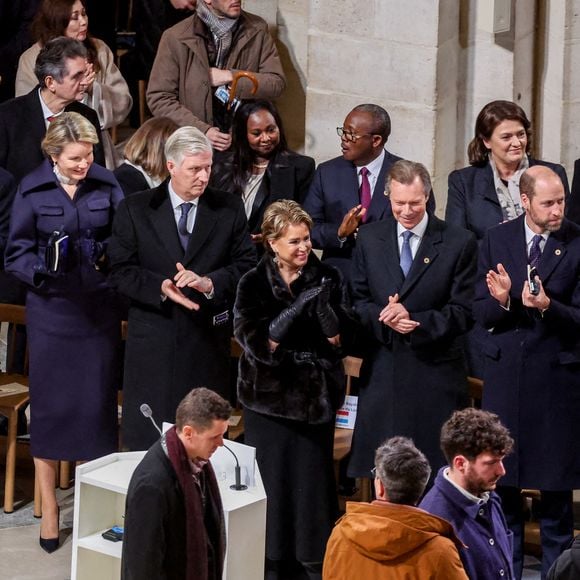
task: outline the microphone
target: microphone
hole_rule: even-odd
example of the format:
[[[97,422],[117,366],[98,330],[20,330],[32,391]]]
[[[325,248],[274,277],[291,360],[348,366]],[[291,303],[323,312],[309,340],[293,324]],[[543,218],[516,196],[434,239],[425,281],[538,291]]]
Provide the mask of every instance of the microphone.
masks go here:
[[[156,422],[153,417],[153,413],[151,408],[147,403],[143,403],[140,407],[140,411],[144,417],[149,418],[161,436],[163,434],[161,430]]]
[[[224,444],[223,446],[233,455],[236,462],[235,471],[235,484],[231,485],[230,489],[238,491],[247,489],[247,486],[241,483],[241,470],[238,459],[236,455],[233,450]]]

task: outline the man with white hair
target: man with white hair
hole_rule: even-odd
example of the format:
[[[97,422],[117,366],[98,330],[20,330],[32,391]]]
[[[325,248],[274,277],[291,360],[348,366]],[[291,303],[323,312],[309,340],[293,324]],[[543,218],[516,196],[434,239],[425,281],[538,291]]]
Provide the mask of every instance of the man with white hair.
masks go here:
[[[237,283],[240,277],[255,264],[255,251],[250,240],[243,205],[238,197],[207,187],[212,163],[212,147],[207,137],[194,127],[181,127],[166,141],[165,154],[170,177],[158,187],[126,198],[119,207],[115,218],[109,252],[112,286],[130,299],[124,376],[122,442],[129,449],[147,449],[158,436],[139,412],[143,402],[151,406],[156,419],[172,421],[179,402],[190,389],[207,384],[228,398],[231,325],[231,308]]]

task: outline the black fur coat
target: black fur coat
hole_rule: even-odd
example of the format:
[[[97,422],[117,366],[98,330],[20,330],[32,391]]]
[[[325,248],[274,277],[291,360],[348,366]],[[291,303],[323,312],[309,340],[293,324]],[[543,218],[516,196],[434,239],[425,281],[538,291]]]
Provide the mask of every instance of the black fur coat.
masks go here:
[[[269,324],[282,310],[289,306],[303,290],[320,285],[323,277],[330,278],[333,283],[330,302],[341,323],[341,340],[343,344],[350,333],[352,322],[341,275],[334,267],[322,264],[312,252],[300,277],[292,283],[290,292],[280,276],[270,254],[266,254],[255,268],[245,274],[239,283],[234,312],[234,333],[244,351],[240,359],[238,378],[238,398],[244,406],[258,413],[317,424],[334,420],[335,411],[343,403],[345,381],[342,363],[342,349],[331,345],[321,331],[315,312],[315,301],[308,305],[295,322],[274,353],[269,352]]]

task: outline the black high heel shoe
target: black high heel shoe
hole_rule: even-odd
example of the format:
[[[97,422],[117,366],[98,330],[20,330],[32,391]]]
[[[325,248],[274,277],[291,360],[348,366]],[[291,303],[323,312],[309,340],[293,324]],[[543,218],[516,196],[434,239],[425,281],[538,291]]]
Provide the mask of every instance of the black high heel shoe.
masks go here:
[[[59,547],[59,535],[55,538],[46,539],[39,535],[39,544],[42,549],[49,554],[55,552]],[[57,527],[60,523],[60,507],[57,507]]]

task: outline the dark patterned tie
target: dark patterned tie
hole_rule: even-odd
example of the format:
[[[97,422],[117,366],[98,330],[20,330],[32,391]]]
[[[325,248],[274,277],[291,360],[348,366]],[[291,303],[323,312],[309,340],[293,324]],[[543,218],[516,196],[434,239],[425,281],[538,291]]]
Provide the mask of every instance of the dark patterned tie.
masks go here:
[[[363,167],[360,171],[361,179],[361,184],[359,192],[360,200],[361,205],[367,210],[361,220],[363,223],[367,221],[368,217],[369,208],[371,203],[371,190],[370,183],[368,177],[369,172],[367,168]]]
[[[184,202],[179,206],[181,210],[181,215],[179,219],[178,226],[178,230],[180,241],[184,251],[186,250],[189,240],[190,235],[187,229],[187,220],[189,212],[193,205],[192,203],[188,202]]]
[[[530,249],[529,256],[529,263],[533,268],[537,268],[541,255],[541,251],[540,244],[543,239],[542,235],[534,235],[532,241],[532,245]]]
[[[401,249],[400,262],[400,266],[405,276],[406,277],[411,267],[413,260],[410,244],[410,240],[414,233],[408,230],[402,233],[403,239],[403,244]]]

